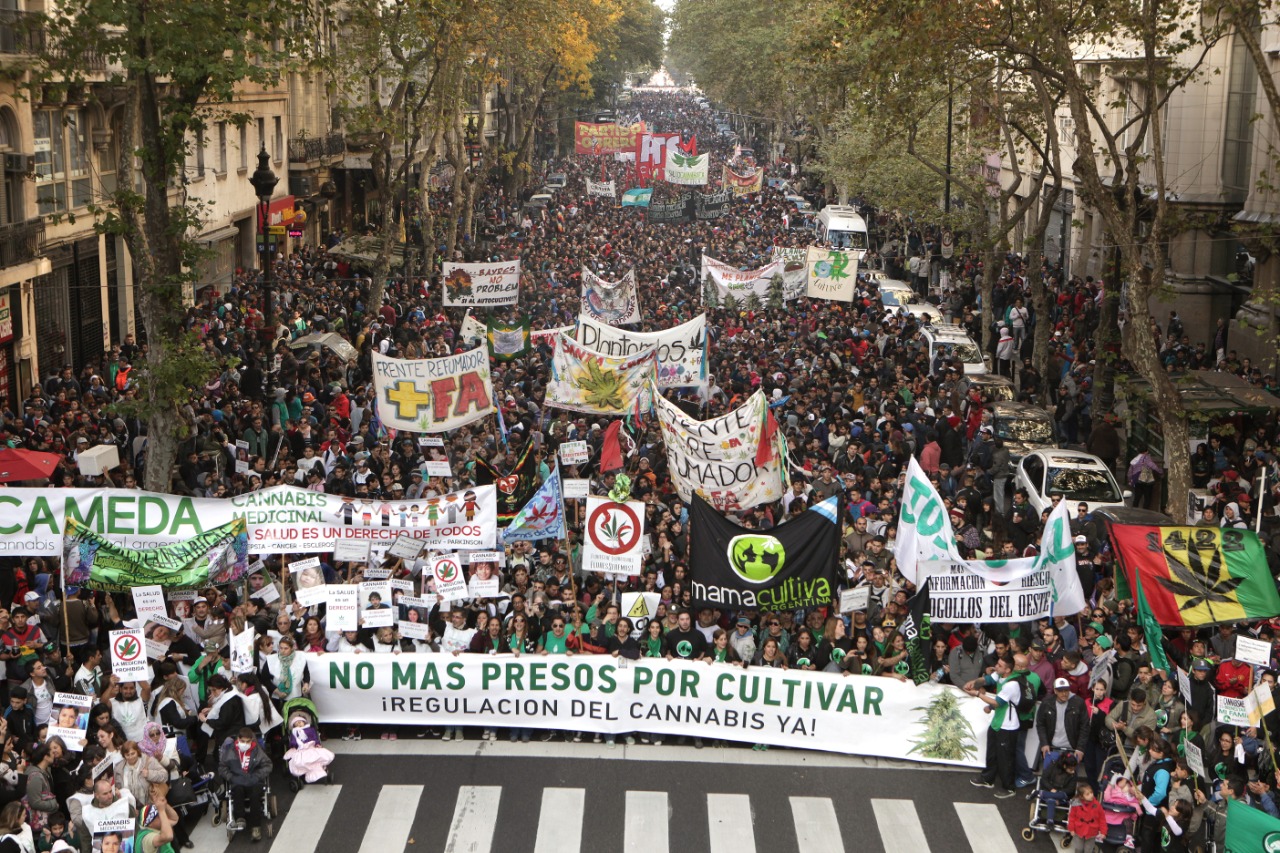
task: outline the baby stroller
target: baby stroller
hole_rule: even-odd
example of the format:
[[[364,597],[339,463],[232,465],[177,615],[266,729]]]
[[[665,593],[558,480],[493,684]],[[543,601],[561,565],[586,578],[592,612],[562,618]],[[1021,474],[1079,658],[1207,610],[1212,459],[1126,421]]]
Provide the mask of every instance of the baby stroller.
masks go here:
[[[1134,833],[1138,817],[1141,815],[1140,793],[1129,778],[1121,775],[1122,771],[1111,777],[1103,796],[1102,805],[1106,822],[1106,833],[1101,845],[1104,850],[1134,849],[1135,845]]]
[[[320,783],[333,784],[334,775],[330,767],[334,759],[333,753],[321,745],[320,741],[317,710],[310,698],[300,697],[286,702],[282,711],[285,722],[285,733],[288,749],[284,754],[291,790],[297,793],[304,785]]]
[[[1065,831],[1069,804],[1075,792],[1077,761],[1075,753],[1052,750],[1044,755],[1040,774],[1036,782],[1036,788],[1028,797],[1030,804],[1030,815],[1027,827],[1022,830],[1022,838],[1029,842],[1034,841],[1037,832]]]

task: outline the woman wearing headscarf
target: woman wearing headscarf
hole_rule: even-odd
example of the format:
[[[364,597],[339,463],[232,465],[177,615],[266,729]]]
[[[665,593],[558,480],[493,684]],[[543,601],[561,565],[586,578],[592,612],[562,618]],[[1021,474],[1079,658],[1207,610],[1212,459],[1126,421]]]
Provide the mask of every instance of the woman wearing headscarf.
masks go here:
[[[291,635],[281,637],[278,643],[278,653],[265,658],[259,670],[259,677],[272,699],[282,704],[309,693],[311,681],[306,654],[297,652],[296,642]]]

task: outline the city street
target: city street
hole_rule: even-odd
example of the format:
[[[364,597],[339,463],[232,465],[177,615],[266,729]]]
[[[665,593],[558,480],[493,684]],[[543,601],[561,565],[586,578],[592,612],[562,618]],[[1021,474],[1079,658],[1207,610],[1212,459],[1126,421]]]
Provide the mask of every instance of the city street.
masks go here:
[[[401,850],[530,853],[585,851],[759,853],[866,851],[870,853],[1009,853],[1048,845],[1043,838],[1026,845],[1018,836],[1026,817],[1025,800],[998,801],[968,784],[969,771],[789,750],[762,753],[736,747],[642,746],[609,748],[589,743],[487,744],[473,740],[463,744],[416,740],[368,741],[335,744],[337,785],[308,787],[294,800],[278,776],[272,776],[282,813],[275,821],[275,838],[252,845],[246,832],[228,847],[225,831],[204,821],[194,839],[200,853],[271,850],[292,853]]]

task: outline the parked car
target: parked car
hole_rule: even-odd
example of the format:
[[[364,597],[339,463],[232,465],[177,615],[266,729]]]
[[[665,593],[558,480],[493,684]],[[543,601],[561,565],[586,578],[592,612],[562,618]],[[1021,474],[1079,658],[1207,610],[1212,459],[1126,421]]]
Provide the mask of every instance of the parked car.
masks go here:
[[[985,400],[993,403],[1014,401],[1017,396],[1013,381],[997,374],[988,373],[966,376],[962,391],[967,396],[969,387],[977,386],[981,397]]]
[[[1002,401],[991,404],[992,423],[995,436],[1002,439],[1015,463],[1030,452],[1037,450],[1051,450],[1056,448],[1053,418],[1048,412],[1036,406],[1024,403]]]
[[[979,347],[961,326],[948,324],[937,324],[923,328],[921,332],[928,346],[929,365],[934,365],[941,349],[949,358],[958,358],[962,363],[964,374],[984,374],[989,372],[989,368]],[[938,309],[934,308],[934,312],[938,314]]]
[[[1124,504],[1132,497],[1132,492],[1121,489],[1113,474],[1098,457],[1084,452],[1065,450],[1035,450],[1023,457],[1017,466],[1015,481],[1018,487],[1026,489],[1031,504],[1037,514],[1052,504],[1052,495],[1061,495],[1073,508],[1080,502],[1087,503],[1090,512],[1100,507]]]

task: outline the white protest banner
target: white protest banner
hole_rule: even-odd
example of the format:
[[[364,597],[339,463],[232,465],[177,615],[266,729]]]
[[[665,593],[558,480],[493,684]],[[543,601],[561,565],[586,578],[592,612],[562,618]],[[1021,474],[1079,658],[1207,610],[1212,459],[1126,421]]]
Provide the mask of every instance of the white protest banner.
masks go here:
[[[682,499],[688,502],[696,492],[720,511],[734,511],[777,501],[782,497],[785,486],[783,478],[783,457],[774,446],[762,447],[762,442],[772,441],[767,436],[767,401],[762,391],[757,391],[740,407],[720,417],[705,421],[696,420],[661,396],[655,397],[655,405],[662,429],[670,475]]]
[[[187,540],[242,517],[247,523],[249,552],[255,554],[329,552],[345,541],[390,543],[403,531],[438,549],[470,549],[495,547],[497,528],[496,489],[492,486],[482,486],[418,501],[418,511],[400,515],[389,502],[327,494],[289,486],[277,486],[225,499],[188,497],[126,489],[4,489],[0,497],[0,556],[51,556],[63,553],[63,533],[69,516],[116,544],[143,550]]]
[[[842,590],[840,594],[839,605],[839,612],[846,613],[866,609],[869,603],[870,587],[863,586],[852,589]]]
[[[1244,698],[1227,697],[1219,695],[1217,699],[1217,706],[1216,717],[1217,721],[1229,725],[1235,725],[1246,726],[1250,725],[1248,712],[1246,708]]]
[[[653,406],[653,386],[656,364],[656,349],[628,357],[616,358],[585,348],[568,335],[561,334],[556,337],[551,363],[551,375],[546,387],[545,406],[595,414],[622,415],[647,413]]]
[[[705,153],[701,155],[689,155],[677,147],[667,147],[665,165],[665,179],[668,183],[680,185],[693,185],[700,186],[708,184],[710,155]]]
[[[583,266],[581,270],[581,285],[580,312],[600,322],[616,325],[639,322],[641,318],[636,277],[634,270],[629,270],[618,282],[610,282]]]
[[[387,552],[388,555],[406,560],[411,560],[416,558],[421,552],[423,548],[423,542],[412,537],[403,534],[395,540]]]
[[[1263,718],[1274,712],[1276,708],[1273,692],[1269,684],[1263,682],[1256,685],[1244,699],[1246,712],[1251,726],[1258,726],[1262,724]]]
[[[148,636],[145,641],[146,649],[146,655],[149,660],[163,660],[169,651],[171,643],[166,641],[161,641]]]
[[[810,298],[849,302],[853,300],[856,288],[858,264],[865,252],[858,250],[845,250],[824,248],[809,246],[807,263],[808,273],[806,295]]]
[[[392,571],[390,568],[378,567],[371,566],[364,569],[363,576],[365,580],[385,580],[391,577]]]
[[[659,388],[701,386],[707,378],[707,355],[708,343],[705,314],[667,330],[652,332],[636,332],[619,329],[595,320],[583,312],[580,316],[576,337],[578,342],[589,349],[615,357],[638,355],[651,348],[656,350],[657,364],[657,384]]]
[[[590,493],[590,479],[567,478],[563,480],[563,490],[562,494],[565,499],[576,498],[586,498]]]
[[[288,568],[289,573],[292,574],[303,571],[310,568],[320,568],[320,559],[317,557],[311,557],[289,563]]]
[[[596,182],[586,178],[586,191],[588,196],[600,196],[612,198],[616,196],[616,183],[612,180],[605,182]]]
[[[562,442],[559,447],[559,452],[562,462],[567,465],[574,465],[585,464],[589,459],[590,453],[588,443],[584,440]]]
[[[465,562],[471,565],[482,563],[500,564],[505,561],[505,554],[501,551],[477,551],[464,554]]]
[[[937,561],[921,561],[918,575],[920,581],[928,580],[930,613],[933,619],[948,622],[1000,622],[1033,620],[1048,616],[1052,602],[1047,571],[1034,572],[1008,584],[997,585],[969,570],[967,562]]]
[[[445,555],[435,558],[431,563],[431,573],[435,581],[436,592],[443,597],[445,601],[463,600],[469,597],[467,583],[462,570],[460,561],[456,555]]]
[[[487,345],[470,351],[435,359],[401,359],[384,356],[376,351],[372,353],[373,383],[377,395],[379,415],[386,428],[423,433],[440,433],[460,427],[495,413]]]
[[[168,612],[165,600],[164,588],[160,585],[149,585],[131,588],[136,615],[144,620],[153,615],[168,618]]]
[[[367,562],[371,544],[367,541],[362,541],[354,540],[338,540],[334,545],[333,556],[334,562]]]
[[[150,679],[150,671],[145,652],[145,639],[141,630],[119,630],[110,632],[109,645],[112,674],[117,676],[121,682],[143,681]]]
[[[618,733],[638,730],[667,735],[722,739],[974,767],[982,766],[990,720],[981,703],[951,687],[856,675],[840,678],[821,672],[705,665],[699,662],[642,660],[625,668],[608,656],[580,656],[564,659],[503,655],[374,655],[330,653],[312,662],[312,699],[326,722],[381,725],[520,727]],[[931,735],[942,720],[955,735],[938,743]]]
[[[95,700],[94,697],[72,693],[56,692],[53,699],[53,705],[46,738],[60,737],[69,750],[82,751],[81,741],[86,740],[89,712]]]
[[[487,326],[479,320],[471,315],[470,309],[468,309],[461,324],[459,334],[460,340],[464,343],[470,343],[473,339],[479,342],[485,341],[487,336]]]
[[[587,498],[585,529],[583,539],[583,570],[593,572],[604,572],[625,575],[640,575],[643,556],[641,546],[644,533],[644,503],[637,501],[617,503],[608,498],[591,496]]]
[[[361,628],[372,628],[389,627],[396,624],[396,614],[394,610],[388,609],[379,609],[375,610],[364,610],[361,614]]]
[[[1209,779],[1203,760],[1203,754],[1201,748],[1190,739],[1186,739],[1181,742],[1185,747],[1185,756],[1189,769],[1202,779]]]
[[[1257,640],[1243,636],[1236,636],[1236,642],[1235,659],[1241,662],[1266,668],[1270,666],[1271,652],[1271,643],[1261,640]]]
[[[257,632],[251,627],[246,625],[246,629],[237,634],[228,629],[228,639],[230,671],[234,674],[253,672],[255,668],[254,655],[254,648],[257,638]]]
[[[622,593],[620,599],[620,614],[631,620],[633,627],[633,631],[637,637],[643,638],[649,622],[655,617],[661,597],[658,593]]]
[[[894,554],[899,570],[907,580],[917,583],[917,562],[936,560],[963,561],[958,549],[946,507],[937,491],[914,457],[909,458],[902,491],[902,498]]]
[[[774,260],[782,264],[783,300],[788,301],[804,296],[807,288],[808,270],[807,262],[808,252],[807,247],[773,247],[772,256]]]
[[[442,267],[443,287],[443,305],[447,307],[478,307],[516,304],[518,300],[521,269],[520,260],[486,263],[444,263]]]
[[[740,301],[753,294],[762,299],[767,297],[775,275],[781,279],[783,268],[782,262],[776,260],[760,268],[752,270],[740,270],[729,264],[722,262],[703,254],[701,264],[701,281],[709,280],[714,284],[721,299],[729,295]]]
[[[150,633],[150,625],[154,624],[162,626],[175,633],[179,633],[183,631],[183,624],[181,620],[176,619],[155,613],[149,613],[144,620],[144,632]]]
[[[327,593],[326,612],[326,627],[331,630],[346,631],[354,631],[359,629],[359,614],[360,610],[359,589],[353,585],[330,584],[325,587]]]

